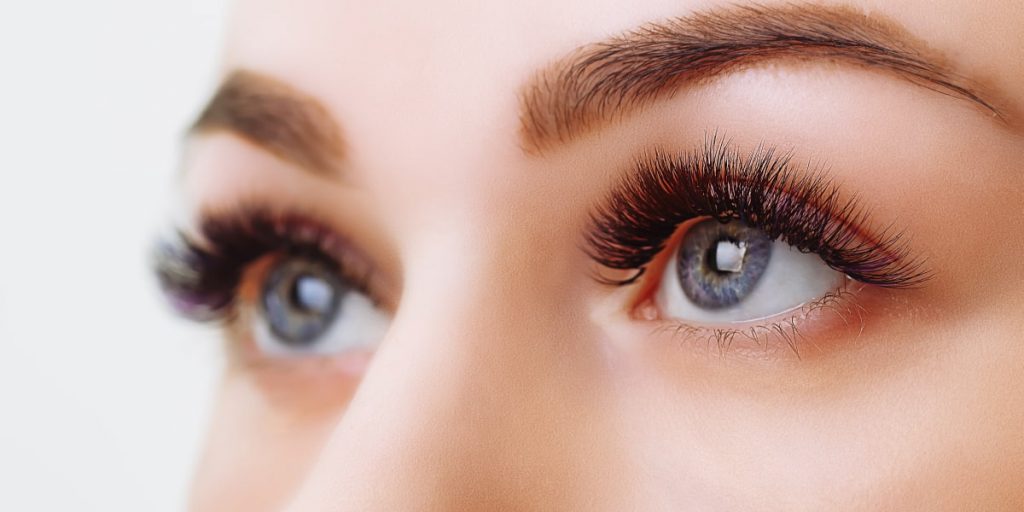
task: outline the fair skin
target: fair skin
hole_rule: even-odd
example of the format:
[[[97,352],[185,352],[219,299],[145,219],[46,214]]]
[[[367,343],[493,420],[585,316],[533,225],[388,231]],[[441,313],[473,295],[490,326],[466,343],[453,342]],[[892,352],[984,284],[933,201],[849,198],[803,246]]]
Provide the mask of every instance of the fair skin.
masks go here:
[[[349,242],[372,267],[377,306],[390,319],[384,336],[363,347],[312,357],[279,357],[258,348],[259,301],[272,259],[249,264],[238,287],[239,317],[225,328],[230,357],[193,495],[193,510],[385,511],[416,510],[1016,510],[1024,508],[1024,265],[1024,30],[1024,9],[1016,1],[854,1],[845,5],[898,32],[976,98],[884,68],[804,49],[752,59],[699,80],[687,81],[621,115],[591,120],[563,140],[535,145],[523,125],[523,99],[532,79],[584,47],[643,25],[736,5],[720,1],[366,2],[248,0],[236,4],[225,56],[225,76],[247,71],[319,104],[338,132],[324,161],[298,160],[237,129],[199,128],[189,141],[184,163],[183,190],[189,218],[253,203],[314,217]],[[932,277],[919,286],[897,289],[855,283],[838,306],[789,319],[799,330],[722,341],[684,328],[667,312],[637,308],[638,296],[659,284],[662,255],[634,285],[612,286],[593,278],[600,269],[584,248],[592,214],[646,151],[688,152],[698,148],[715,133],[744,155],[764,144],[791,152],[797,173],[823,168],[846,196],[856,196],[879,228],[892,224],[907,236],[907,250],[924,260]],[[683,236],[683,225],[667,244],[666,255]],[[782,1],[759,4],[791,13]]]

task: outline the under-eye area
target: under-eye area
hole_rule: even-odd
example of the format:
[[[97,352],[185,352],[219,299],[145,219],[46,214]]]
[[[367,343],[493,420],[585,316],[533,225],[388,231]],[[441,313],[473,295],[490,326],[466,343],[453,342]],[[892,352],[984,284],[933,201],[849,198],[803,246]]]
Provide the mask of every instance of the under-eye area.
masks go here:
[[[800,360],[810,351],[832,350],[830,338],[846,339],[848,335],[857,336],[864,331],[870,312],[862,304],[861,287],[845,283],[835,289],[767,318],[755,320],[724,323],[702,323],[673,320],[652,320],[651,339],[661,341],[666,339],[683,347],[695,347],[712,356],[736,356],[754,360],[767,360],[792,357]],[[641,307],[653,311],[657,306],[651,303]]]

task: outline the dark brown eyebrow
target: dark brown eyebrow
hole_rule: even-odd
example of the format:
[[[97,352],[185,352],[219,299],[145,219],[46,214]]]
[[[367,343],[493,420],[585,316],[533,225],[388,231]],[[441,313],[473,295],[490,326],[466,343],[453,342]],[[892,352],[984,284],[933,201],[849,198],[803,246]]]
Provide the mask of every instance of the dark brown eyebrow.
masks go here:
[[[282,158],[312,172],[327,173],[334,172],[344,155],[341,132],[327,109],[314,98],[276,79],[250,71],[240,70],[228,75],[191,128],[192,133],[202,133],[217,130],[228,130]]]
[[[969,100],[1003,123],[1005,116],[949,69],[946,60],[890,20],[843,7],[804,5],[767,6],[753,5],[722,8],[645,25],[623,35],[583,47],[539,72],[522,89],[520,95],[520,135],[522,147],[529,153],[538,153],[555,144],[568,142],[584,132],[672,94],[683,85],[697,83],[759,59],[785,57],[827,59],[892,72],[912,82],[944,94]]]

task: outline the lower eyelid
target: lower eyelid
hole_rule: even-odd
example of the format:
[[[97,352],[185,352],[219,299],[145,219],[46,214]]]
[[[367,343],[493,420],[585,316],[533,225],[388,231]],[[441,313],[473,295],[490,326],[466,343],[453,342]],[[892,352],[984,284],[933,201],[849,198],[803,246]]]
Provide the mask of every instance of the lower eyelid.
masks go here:
[[[304,358],[300,360],[290,360],[269,358],[260,353],[250,335],[244,332],[244,328],[231,330],[227,333],[228,361],[229,375],[236,375],[258,390],[262,399],[275,408],[308,414],[335,413],[348,404],[369,364],[372,354],[368,352],[352,353],[340,356]]]
[[[276,357],[265,354],[258,345],[253,327],[260,320],[256,311],[254,302],[239,301],[235,314],[228,320],[223,330],[227,353],[231,362],[244,371],[260,377],[281,378],[303,381],[312,381],[330,378],[341,378],[352,379],[359,378],[364,372],[373,352],[369,350],[357,350],[336,354],[295,357]]]
[[[749,359],[802,359],[834,346],[834,340],[860,336],[869,320],[865,296],[880,291],[848,279],[842,287],[825,296],[783,313],[762,320],[720,325],[698,325],[679,320],[638,317],[639,321],[653,326],[652,336],[656,339],[669,339],[681,346],[704,352],[708,355]]]

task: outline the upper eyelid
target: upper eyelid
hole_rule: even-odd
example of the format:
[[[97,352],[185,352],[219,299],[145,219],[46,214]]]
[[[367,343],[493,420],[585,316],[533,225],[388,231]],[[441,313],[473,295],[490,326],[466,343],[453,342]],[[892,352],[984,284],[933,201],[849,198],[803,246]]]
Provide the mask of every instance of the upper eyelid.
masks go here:
[[[371,259],[334,228],[301,211],[272,209],[254,204],[247,204],[227,211],[206,211],[201,215],[197,233],[189,234],[179,231],[172,241],[159,241],[154,256],[154,271],[162,288],[174,306],[183,316],[200,321],[220,320],[234,309],[236,294],[246,271],[252,264],[270,254],[285,251],[317,252],[337,263],[348,279],[386,307],[392,308],[397,300],[391,293],[391,283],[383,278]]]
[[[641,159],[638,164],[592,213],[590,229],[586,236],[585,251],[597,262],[608,268],[643,272],[650,260],[665,249],[664,244],[682,221],[701,216],[744,220],[766,230],[774,238],[781,238],[803,250],[816,252],[831,266],[863,282],[890,287],[908,287],[920,285],[932,276],[922,259],[914,257],[902,232],[891,228],[875,229],[868,211],[855,198],[842,195],[823,173],[797,172],[790,168],[789,156],[761,146],[749,155],[743,155],[713,134],[706,140],[702,150],[675,157],[658,150]],[[779,198],[795,198],[786,211],[777,211]],[[638,276],[618,282],[626,285]],[[723,211],[727,207],[746,211]]]

